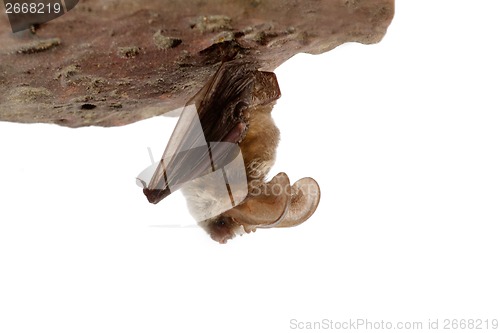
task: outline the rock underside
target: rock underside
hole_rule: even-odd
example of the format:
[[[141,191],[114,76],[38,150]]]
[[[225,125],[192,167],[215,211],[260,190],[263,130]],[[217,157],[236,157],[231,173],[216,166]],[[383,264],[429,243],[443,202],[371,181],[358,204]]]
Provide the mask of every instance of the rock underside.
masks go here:
[[[0,16],[0,121],[31,123],[53,123],[68,127],[95,126],[119,126],[165,113],[183,106],[204,84],[216,70],[222,60],[242,58],[257,62],[262,70],[271,71],[297,53],[321,54],[347,42],[375,43],[381,40],[394,15],[394,0],[212,0],[150,0],[146,2],[127,0],[80,0],[77,6],[66,14],[52,21],[15,34],[11,32],[6,15]]]

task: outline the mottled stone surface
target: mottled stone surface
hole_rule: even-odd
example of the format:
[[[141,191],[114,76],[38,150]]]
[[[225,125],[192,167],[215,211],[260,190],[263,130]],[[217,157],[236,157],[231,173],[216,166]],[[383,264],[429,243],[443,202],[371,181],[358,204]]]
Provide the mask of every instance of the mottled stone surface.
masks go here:
[[[271,71],[295,54],[302,52],[317,54],[325,52],[345,42],[376,43],[383,37],[394,13],[394,0],[196,0],[154,0],[144,1],[118,0],[81,0],[75,8],[63,16],[38,27],[32,32],[26,30],[15,34],[11,32],[6,15],[0,15],[0,120],[18,122],[42,122],[74,127],[93,125],[104,126],[119,126],[154,116],[180,107],[202,87],[222,59],[243,58],[260,63],[262,69]]]

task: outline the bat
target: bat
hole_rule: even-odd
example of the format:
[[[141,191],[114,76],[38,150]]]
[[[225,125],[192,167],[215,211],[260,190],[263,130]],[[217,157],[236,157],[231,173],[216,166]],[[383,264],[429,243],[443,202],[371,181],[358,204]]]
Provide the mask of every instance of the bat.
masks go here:
[[[190,213],[214,240],[222,244],[237,235],[253,232],[258,228],[287,227],[297,226],[313,215],[320,201],[320,187],[313,178],[303,178],[291,185],[288,176],[282,172],[266,182],[266,178],[275,161],[280,134],[270,114],[275,102],[281,95],[276,76],[271,72],[259,71],[256,63],[234,60],[228,62],[223,62],[208,83],[186,104],[159,163],[153,167],[155,173],[150,177],[141,174],[138,179],[149,202],[156,204],[175,191],[180,189],[185,197]]]

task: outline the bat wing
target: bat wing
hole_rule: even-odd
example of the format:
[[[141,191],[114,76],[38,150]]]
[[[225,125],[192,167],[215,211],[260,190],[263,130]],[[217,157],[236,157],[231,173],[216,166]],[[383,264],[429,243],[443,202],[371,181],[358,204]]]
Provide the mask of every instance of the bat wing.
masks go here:
[[[149,182],[140,181],[147,186],[142,190],[151,203],[157,203],[189,181],[205,175],[221,168],[233,161],[240,152],[238,144],[244,137],[247,127],[249,114],[248,110],[250,106],[268,102],[279,97],[279,91],[274,73],[258,72],[255,65],[233,61],[222,64],[210,81],[187,104],[183,111],[168,143],[164,153]],[[274,83],[276,88],[274,94],[264,87]]]

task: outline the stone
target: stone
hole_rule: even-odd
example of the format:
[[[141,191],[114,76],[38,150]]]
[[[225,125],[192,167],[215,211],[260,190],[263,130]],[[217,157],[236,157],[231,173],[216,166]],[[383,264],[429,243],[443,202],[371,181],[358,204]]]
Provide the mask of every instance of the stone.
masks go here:
[[[262,70],[271,71],[297,53],[321,54],[347,42],[375,43],[381,40],[394,15],[394,0],[317,0],[313,1],[283,0],[215,0],[211,1],[187,0],[152,0],[145,2],[126,0],[83,0],[68,13],[47,23],[33,26],[30,30],[12,33],[6,15],[0,15],[0,121],[29,123],[40,122],[72,127],[89,126],[120,126],[165,113],[183,106],[207,81],[216,71],[222,60],[242,58],[259,63]]]

